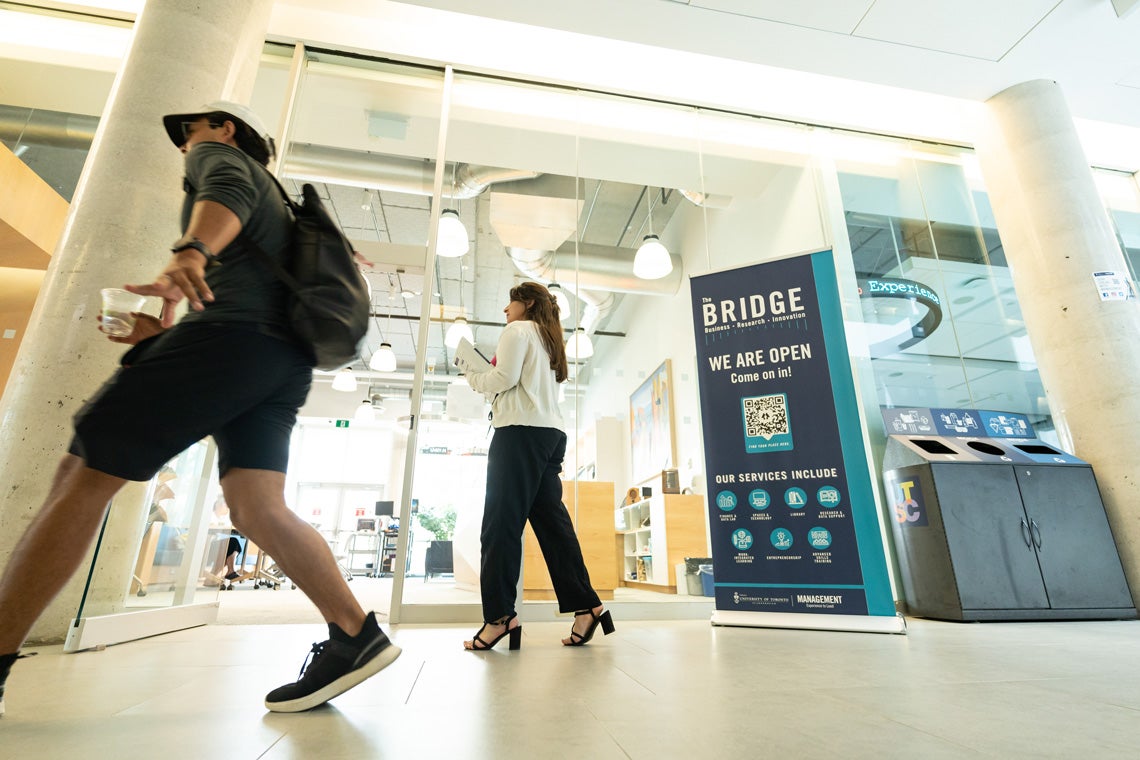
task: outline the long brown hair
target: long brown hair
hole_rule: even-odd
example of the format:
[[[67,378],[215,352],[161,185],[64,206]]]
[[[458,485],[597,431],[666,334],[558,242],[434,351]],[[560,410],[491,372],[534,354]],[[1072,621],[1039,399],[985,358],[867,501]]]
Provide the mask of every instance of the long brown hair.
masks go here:
[[[556,381],[560,383],[568,379],[568,366],[564,344],[562,340],[563,331],[561,327],[559,309],[555,300],[546,287],[536,282],[526,281],[512,288],[509,293],[510,300],[524,303],[526,318],[534,322],[538,328],[544,346],[550,359],[550,368],[555,371]]]

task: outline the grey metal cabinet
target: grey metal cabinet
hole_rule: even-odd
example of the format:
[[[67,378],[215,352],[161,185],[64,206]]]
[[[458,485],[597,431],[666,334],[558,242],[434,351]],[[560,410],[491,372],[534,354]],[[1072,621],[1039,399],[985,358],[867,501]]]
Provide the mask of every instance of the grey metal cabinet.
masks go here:
[[[1035,550],[1051,607],[1061,609],[1132,607],[1132,601],[1112,535],[1091,469],[1016,466],[1015,471],[1029,527],[1030,541]]]
[[[915,499],[912,512],[922,519],[906,520],[906,514],[892,526],[908,609],[914,615],[953,620],[1115,619],[1137,616],[1092,470],[1089,466],[931,461],[897,468],[885,473],[889,491],[904,482]]]

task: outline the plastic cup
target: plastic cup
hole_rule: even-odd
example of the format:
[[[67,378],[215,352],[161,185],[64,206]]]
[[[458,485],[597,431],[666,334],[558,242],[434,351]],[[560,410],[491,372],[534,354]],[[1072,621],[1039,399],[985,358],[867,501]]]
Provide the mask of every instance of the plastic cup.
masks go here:
[[[131,293],[125,290],[114,288],[106,288],[101,290],[102,300],[102,327],[105,334],[115,337],[125,337],[130,335],[133,330],[136,320],[132,313],[140,311],[145,303],[145,297]]]

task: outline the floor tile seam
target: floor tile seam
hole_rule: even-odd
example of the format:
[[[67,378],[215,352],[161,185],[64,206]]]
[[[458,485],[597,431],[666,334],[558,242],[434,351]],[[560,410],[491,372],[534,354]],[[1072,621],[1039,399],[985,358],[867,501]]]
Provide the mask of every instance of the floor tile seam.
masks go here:
[[[599,725],[613,744],[627,759],[632,760],[633,755],[628,751],[610,729],[605,718],[609,716],[600,716],[588,703],[584,703],[584,708],[593,718],[596,724]]]
[[[408,689],[408,691],[403,704],[406,706],[410,705],[413,694],[419,682],[427,663],[426,659],[421,660],[417,669],[415,677]]]
[[[967,686],[971,685],[992,686],[1005,684],[1016,685],[1037,685],[1051,682],[1083,680],[1084,676],[1046,676],[1034,678],[1023,677],[1019,678],[941,680],[930,678],[927,674],[917,673],[912,680],[917,684],[921,677],[923,687],[936,686]],[[821,691],[848,691],[860,689],[879,689],[898,686],[898,680],[909,680],[895,672],[893,681],[889,683],[882,683],[841,686],[820,686],[811,688]]]
[[[612,665],[613,668],[624,675],[631,681],[646,691],[650,695],[654,697],[658,696],[657,692],[642,682],[630,673],[620,666],[616,665]]]
[[[982,756],[992,756],[983,748],[964,744],[953,737],[940,734],[883,712],[875,710],[866,710],[869,714],[877,716],[888,722],[931,738],[945,744]],[[859,703],[855,703],[839,698],[853,706],[866,709],[866,706]]]

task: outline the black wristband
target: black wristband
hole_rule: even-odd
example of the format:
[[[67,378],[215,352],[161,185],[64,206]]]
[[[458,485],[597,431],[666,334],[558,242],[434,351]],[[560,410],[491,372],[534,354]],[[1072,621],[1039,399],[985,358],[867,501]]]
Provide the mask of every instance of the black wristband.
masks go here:
[[[206,259],[206,266],[209,267],[221,264],[216,257],[206,244],[196,238],[192,238],[188,240],[181,240],[175,243],[171,250],[172,253],[177,253],[184,250],[193,249],[201,253]]]

